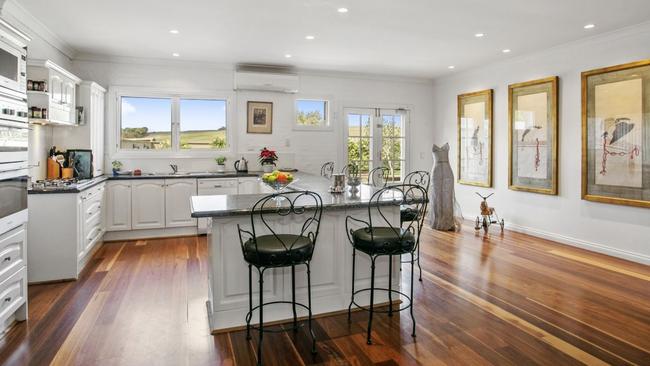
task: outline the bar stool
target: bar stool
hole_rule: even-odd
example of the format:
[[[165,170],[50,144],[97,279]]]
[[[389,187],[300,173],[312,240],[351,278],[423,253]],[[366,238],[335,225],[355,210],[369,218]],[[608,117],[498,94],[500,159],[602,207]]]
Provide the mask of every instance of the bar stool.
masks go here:
[[[420,186],[424,189],[428,196],[428,192],[430,180],[430,173],[425,171],[414,171],[406,175],[403,182],[406,184],[412,184]],[[403,205],[400,210],[400,218],[401,222],[415,222],[418,227],[418,232],[420,228],[420,217],[418,217],[418,212],[409,205]],[[420,263],[420,249],[418,245],[417,252],[417,256],[416,260],[419,270],[419,281],[422,282],[422,271]],[[405,260],[400,263],[408,263],[411,261]],[[424,211],[423,215],[427,213]]]
[[[329,179],[331,178],[334,171],[334,162],[325,162],[321,167],[321,176],[325,177],[325,178]]]
[[[346,217],[346,233],[353,248],[352,267],[352,290],[351,299],[348,309],[348,321],[351,321],[351,311],[352,305],[369,312],[367,335],[367,344],[372,344],[371,337],[372,321],[374,312],[385,313],[392,317],[393,311],[399,311],[410,309],[410,314],[413,322],[412,337],[416,337],[415,330],[416,325],[413,310],[413,281],[415,252],[419,245],[420,231],[423,225],[415,225],[416,220],[402,223],[398,226],[393,225],[388,218],[392,217],[389,210],[407,204],[417,211],[420,222],[423,220],[428,202],[428,198],[424,189],[418,185],[400,184],[383,188],[374,193],[368,203],[368,220],[366,221],[349,216]],[[400,256],[404,254],[411,254],[411,282],[410,295],[392,289],[392,260],[394,255]],[[356,255],[357,250],[368,255],[371,261],[371,283],[370,288],[355,290],[355,277]],[[389,256],[389,283],[388,288],[375,288],[375,265],[377,258],[382,256]],[[388,292],[389,305],[387,311],[374,309],[374,294],[376,290]],[[355,295],[370,290],[370,307],[361,306],[355,302]],[[408,305],[393,310],[392,298],[393,293],[404,296],[408,301]],[[352,229],[351,224],[357,225],[361,224],[362,228]]]
[[[390,175],[390,169],[383,166],[373,168],[368,174],[367,184],[376,188],[384,188],[387,184],[387,179]]]
[[[264,197],[255,203],[251,211],[251,231],[244,230],[238,224],[240,243],[245,261],[248,263],[249,275],[249,311],[246,316],[246,339],[251,340],[250,332],[251,328],[258,330],[259,336],[257,351],[258,366],[262,364],[262,344],[264,332],[273,332],[286,331],[285,329],[279,330],[265,329],[263,321],[263,310],[265,306],[276,304],[291,304],[293,312],[293,331],[298,331],[298,325],[296,307],[300,306],[308,311],[308,321],[309,329],[312,340],[312,353],[316,353],[316,339],[312,325],[310,264],[318,235],[322,213],[322,198],[316,193],[308,191],[294,191],[274,194]],[[268,268],[291,267],[292,283],[292,301],[281,301],[263,302],[263,275]],[[296,302],[295,279],[295,266],[305,264],[307,269],[307,283],[308,305]],[[300,233],[277,233],[272,229],[277,226],[268,221],[269,216],[274,217],[289,217],[302,223]],[[259,276],[259,305],[253,308],[252,283],[252,266],[257,269]],[[250,324],[253,312],[259,309],[259,323],[257,327]],[[261,235],[256,229],[256,223],[265,234]]]

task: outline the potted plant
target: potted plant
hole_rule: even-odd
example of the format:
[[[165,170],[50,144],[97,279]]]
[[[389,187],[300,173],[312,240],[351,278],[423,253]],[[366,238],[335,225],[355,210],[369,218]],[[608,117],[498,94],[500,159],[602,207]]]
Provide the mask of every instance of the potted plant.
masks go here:
[[[112,161],[112,171],[114,176],[118,176],[121,169],[123,166],[122,162],[115,160],[116,161]]]
[[[224,171],[225,173],[225,163],[227,159],[225,156],[218,156],[220,157],[216,157],[215,160],[217,164],[217,172],[223,173]]]
[[[272,172],[276,164],[278,157],[274,150],[270,150],[265,147],[260,151],[259,158],[259,162],[262,166],[264,173],[268,173]]]

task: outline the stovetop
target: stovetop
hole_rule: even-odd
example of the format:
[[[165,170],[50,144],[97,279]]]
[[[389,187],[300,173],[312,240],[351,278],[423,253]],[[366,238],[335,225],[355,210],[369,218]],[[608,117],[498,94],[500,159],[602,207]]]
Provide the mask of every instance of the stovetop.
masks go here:
[[[87,181],[88,180],[80,180],[76,178],[66,179],[44,180],[38,180],[32,184],[32,190],[43,190],[54,189],[58,190],[67,189],[77,189],[78,185]]]

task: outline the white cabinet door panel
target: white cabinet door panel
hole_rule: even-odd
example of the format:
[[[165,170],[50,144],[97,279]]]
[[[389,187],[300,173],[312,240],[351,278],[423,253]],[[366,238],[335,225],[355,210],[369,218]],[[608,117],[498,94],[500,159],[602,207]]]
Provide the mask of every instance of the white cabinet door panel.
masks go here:
[[[131,204],[131,181],[121,181],[111,181],[107,183],[106,206],[106,230],[110,231],[131,230],[132,226],[131,213],[132,213]]]
[[[132,229],[153,229],[165,227],[165,181],[158,179],[143,179],[132,182]]]
[[[191,211],[190,198],[197,194],[197,183],[196,179],[170,179],[165,181],[165,195],[166,227],[184,227],[197,225],[197,220],[191,217]]]

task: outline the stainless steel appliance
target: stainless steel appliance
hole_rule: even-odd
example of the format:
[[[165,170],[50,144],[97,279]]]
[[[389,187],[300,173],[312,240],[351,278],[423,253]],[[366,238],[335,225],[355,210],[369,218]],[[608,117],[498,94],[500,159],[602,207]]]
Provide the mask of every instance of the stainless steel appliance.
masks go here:
[[[25,223],[28,219],[27,206],[27,192],[29,180],[28,173],[28,169],[24,169],[0,171],[0,233],[6,232]]]
[[[5,164],[12,164],[28,161],[28,132],[27,105],[24,101],[20,101],[0,95],[0,170],[8,170],[1,167]]]
[[[248,172],[248,162],[243,156],[241,159],[234,162],[234,167],[237,172],[246,173]]]
[[[19,99],[25,99],[27,81],[26,72],[27,52],[25,48],[19,46],[9,34],[0,29],[0,93],[6,94]]]

